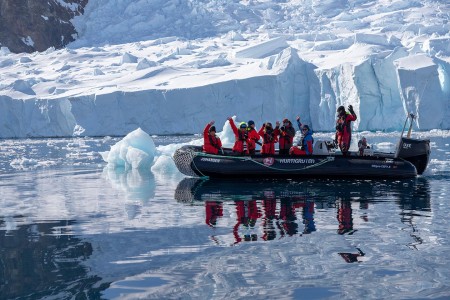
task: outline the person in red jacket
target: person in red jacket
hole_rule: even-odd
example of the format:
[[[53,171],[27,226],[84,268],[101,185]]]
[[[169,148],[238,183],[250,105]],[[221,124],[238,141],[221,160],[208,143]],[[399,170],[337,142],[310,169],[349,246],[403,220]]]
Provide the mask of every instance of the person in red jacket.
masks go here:
[[[289,121],[286,117],[283,121],[283,125],[279,129],[279,154],[282,155],[289,155],[289,149],[292,147],[294,138],[296,133],[294,128],[292,125],[291,121]]]
[[[263,141],[261,150],[261,154],[272,155],[276,154],[275,153],[275,145],[278,141],[278,137],[279,133],[278,129],[273,130],[272,124],[268,122],[263,124],[258,133],[262,137]],[[278,128],[279,122],[277,120],[276,124]]]
[[[347,106],[350,113],[346,113],[344,106],[340,106],[337,110],[338,118],[336,122],[336,126],[335,143],[339,145],[340,150],[341,150],[343,155],[346,156],[349,150],[351,141],[351,122],[356,120],[357,117],[353,109],[352,105]]]
[[[228,116],[228,120],[235,136],[235,143],[232,149],[235,154],[242,155],[249,155],[249,141],[247,129],[247,125],[245,122],[241,122],[238,129],[235,124],[232,118]]]
[[[212,125],[216,122],[212,121],[208,123],[204,129],[203,135],[204,139],[203,152],[211,154],[218,154],[219,150],[223,149],[222,148],[222,144],[220,138],[216,136],[216,128]]]
[[[250,155],[254,155],[256,151],[256,143],[259,143],[260,137],[260,136],[256,130],[255,129],[255,124],[253,120],[250,120],[247,122],[248,126],[247,131],[249,140],[249,144],[248,146]]]

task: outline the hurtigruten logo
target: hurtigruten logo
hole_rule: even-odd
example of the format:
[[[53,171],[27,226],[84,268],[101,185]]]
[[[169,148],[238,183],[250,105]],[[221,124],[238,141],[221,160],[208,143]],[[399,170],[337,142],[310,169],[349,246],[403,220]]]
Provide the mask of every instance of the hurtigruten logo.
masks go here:
[[[263,159],[263,163],[267,166],[269,166],[273,165],[274,161],[275,161],[273,157],[268,157]]]
[[[298,159],[279,159],[279,162],[285,164],[313,164],[315,163],[315,159],[304,159],[300,158]]]

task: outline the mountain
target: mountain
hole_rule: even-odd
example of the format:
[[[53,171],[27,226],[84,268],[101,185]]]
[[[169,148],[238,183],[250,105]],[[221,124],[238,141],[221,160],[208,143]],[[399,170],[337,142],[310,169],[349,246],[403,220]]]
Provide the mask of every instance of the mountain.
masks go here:
[[[61,49],[50,48],[42,52],[14,54],[6,47],[0,48],[0,137],[84,136],[125,135],[139,127],[151,134],[188,134],[200,132],[211,119],[224,124],[227,117],[235,115],[239,121],[254,120],[258,125],[268,121],[274,122],[286,117],[292,120],[298,115],[316,131],[333,131],[336,108],[341,105],[353,105],[358,116],[354,130],[400,131],[407,113],[415,113],[417,130],[450,129],[450,5],[449,1],[413,0],[289,0],[279,1],[257,0],[90,0],[82,13],[70,19],[78,38]]]
[[[83,14],[86,5],[89,0],[53,0],[43,1],[21,0],[2,0],[0,3],[0,46],[8,47],[11,52],[26,52],[43,51],[51,47],[60,48],[75,40],[77,33],[71,21],[75,16]]]

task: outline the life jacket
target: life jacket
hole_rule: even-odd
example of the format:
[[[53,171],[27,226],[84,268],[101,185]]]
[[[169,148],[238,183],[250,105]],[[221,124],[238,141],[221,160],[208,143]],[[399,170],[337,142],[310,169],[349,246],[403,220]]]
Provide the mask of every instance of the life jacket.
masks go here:
[[[305,150],[306,151],[305,139],[307,136],[311,136],[312,140],[313,141],[311,141],[313,145],[314,143],[314,139],[310,133],[309,134],[309,130],[308,133],[302,137],[301,142],[301,150]]]
[[[263,136],[263,140],[264,144],[266,144],[274,142],[274,132],[273,130],[268,132],[266,130]]]
[[[351,134],[351,121],[353,121],[357,119],[356,115],[354,115],[346,113],[344,116],[339,116],[339,117],[336,122],[336,130],[339,135]],[[352,116],[353,117],[349,119],[350,116]]]
[[[249,150],[253,150],[256,148],[256,144],[260,139],[260,137],[256,130],[253,128],[249,127],[247,130],[248,138],[248,146]]]
[[[219,150],[220,150],[221,146],[219,143],[220,140],[216,135],[214,139],[211,135],[208,135],[209,139],[210,145]]]
[[[284,126],[282,128],[284,127],[284,131],[280,131],[279,143],[280,149],[288,149],[292,146],[294,137],[295,135],[295,130],[292,126],[292,124],[289,120],[289,126]]]
[[[245,153],[248,148],[248,133],[247,131],[243,132],[240,130],[238,130],[238,140],[242,142],[242,147],[243,145],[242,151]]]

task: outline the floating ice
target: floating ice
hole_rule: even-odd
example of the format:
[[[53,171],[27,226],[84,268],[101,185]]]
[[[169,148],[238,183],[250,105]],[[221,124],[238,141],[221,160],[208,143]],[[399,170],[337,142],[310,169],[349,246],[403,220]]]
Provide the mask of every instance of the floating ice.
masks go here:
[[[155,156],[156,150],[153,140],[149,135],[140,128],[139,128],[124,137],[123,139],[111,147],[110,151],[100,152],[104,161],[108,163],[108,166],[114,168],[121,167],[137,169],[147,169],[151,167]]]

